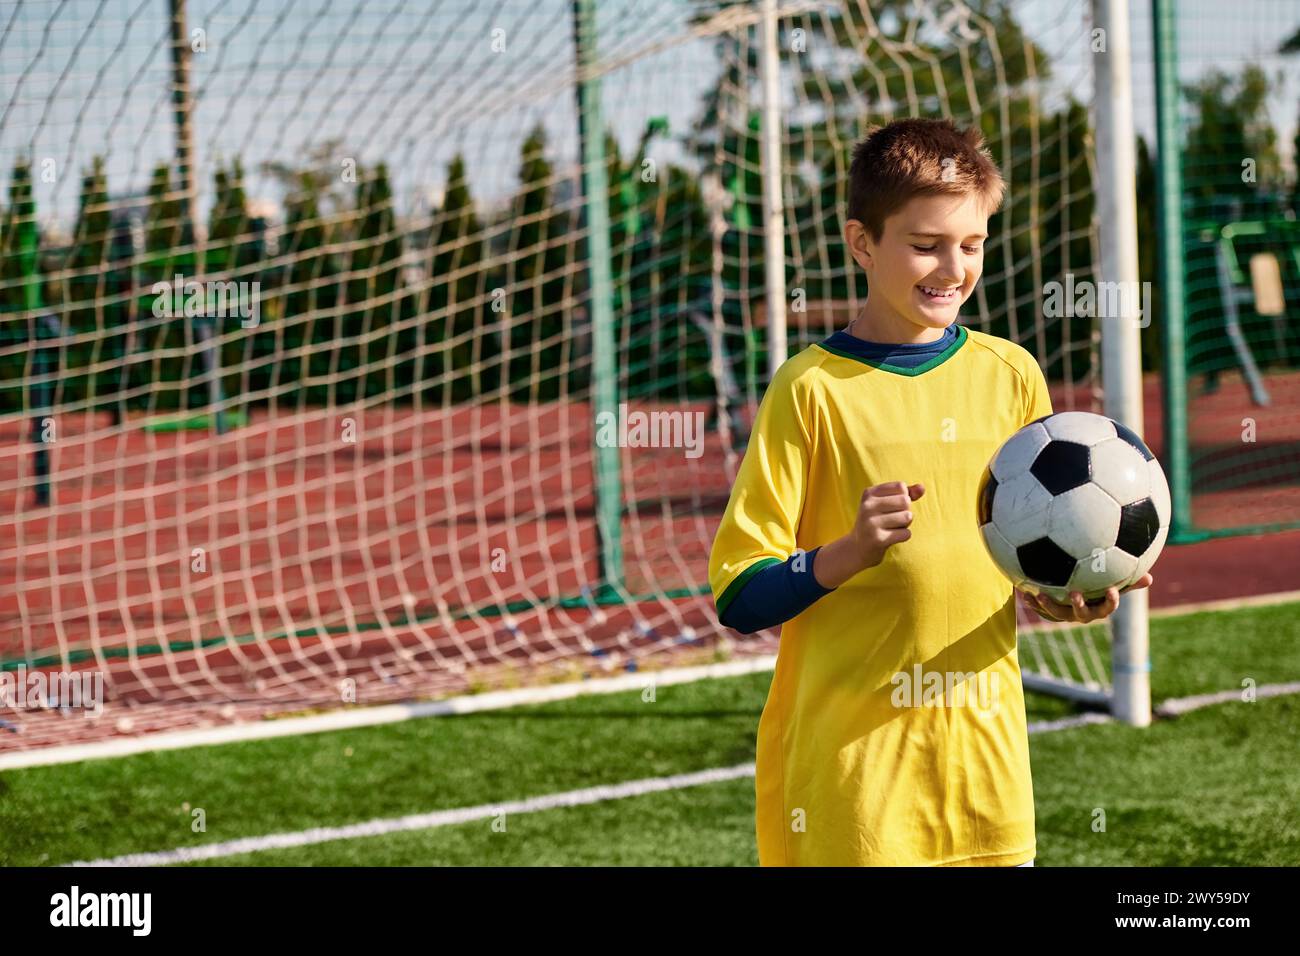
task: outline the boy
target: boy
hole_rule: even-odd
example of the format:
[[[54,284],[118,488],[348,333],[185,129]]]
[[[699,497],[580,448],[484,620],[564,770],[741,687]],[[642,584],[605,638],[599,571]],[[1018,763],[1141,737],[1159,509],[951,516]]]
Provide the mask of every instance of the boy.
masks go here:
[[[907,119],[876,129],[854,149],[845,242],[870,282],[865,307],[848,327],[787,361],[776,374],[763,400],[710,557],[710,582],[722,623],[748,633],[784,622],[775,673],[757,733],[756,826],[761,865],[1027,865],[1035,855],[1034,811],[1012,587],[984,551],[976,516],[977,485],[996,448],[1021,426],[1052,412],[1043,374],[1031,354],[1009,341],[956,325],[957,313],[980,277],[989,216],[1000,207],[1005,187],[976,130],[961,131],[947,121]],[[1113,613],[1120,597],[1113,588],[1099,606],[1021,596],[1040,617],[1089,622]]]

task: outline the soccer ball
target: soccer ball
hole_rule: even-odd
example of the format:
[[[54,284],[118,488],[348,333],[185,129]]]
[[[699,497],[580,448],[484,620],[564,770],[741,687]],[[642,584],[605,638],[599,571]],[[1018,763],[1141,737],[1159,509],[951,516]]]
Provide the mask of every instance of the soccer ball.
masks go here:
[[[1123,425],[1099,414],[1071,411],[1046,416],[1021,428],[1000,447],[984,473],[977,500],[980,529],[991,558],[1019,589],[1070,604],[1070,591],[1080,591],[1088,601],[1103,596],[1109,587],[1125,588],[1153,566],[1164,545],[1172,513],[1168,482],[1158,462],[1142,440]]]

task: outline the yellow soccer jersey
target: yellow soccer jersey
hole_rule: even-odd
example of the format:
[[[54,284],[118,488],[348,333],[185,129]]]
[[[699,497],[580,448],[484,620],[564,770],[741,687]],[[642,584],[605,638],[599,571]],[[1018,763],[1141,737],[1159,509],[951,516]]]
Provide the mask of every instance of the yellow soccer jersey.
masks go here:
[[[1000,444],[1024,424],[1052,412],[1047,387],[1037,361],[1020,345],[961,327],[952,346],[915,369],[902,369],[814,345],[784,363],[767,390],[712,550],[708,576],[720,615],[753,573],[794,553],[830,543],[852,529],[863,490],[893,480],[924,484],[926,493],[913,504],[912,538],[889,548],[881,565],[861,572],[783,625],[773,681],[757,732],[756,825],[760,865],[1018,865],[1035,856],[1034,810],[1012,584],[989,559],[978,528],[976,502],[981,474]]]

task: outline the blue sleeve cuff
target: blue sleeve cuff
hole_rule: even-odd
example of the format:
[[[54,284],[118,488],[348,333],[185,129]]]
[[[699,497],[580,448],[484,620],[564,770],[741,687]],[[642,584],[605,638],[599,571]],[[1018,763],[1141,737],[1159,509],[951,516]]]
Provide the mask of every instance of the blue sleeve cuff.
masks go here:
[[[784,623],[796,616],[834,589],[824,587],[814,578],[813,569],[816,555],[820,547],[804,554],[793,555],[783,563],[773,564],[756,573],[729,604],[720,619],[723,625],[748,634]],[[800,559],[803,570],[795,570],[795,562]]]

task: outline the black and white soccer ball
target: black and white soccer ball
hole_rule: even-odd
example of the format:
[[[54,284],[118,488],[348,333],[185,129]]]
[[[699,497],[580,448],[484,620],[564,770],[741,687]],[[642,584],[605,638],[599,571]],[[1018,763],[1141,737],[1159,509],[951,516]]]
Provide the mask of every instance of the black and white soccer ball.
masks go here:
[[[1087,600],[1103,596],[1109,587],[1125,588],[1151,569],[1165,544],[1171,516],[1170,492],[1162,468],[1142,440],[1124,425],[1097,414],[1073,411],[1046,416],[1021,428],[996,452],[981,481],[977,506],[982,535],[990,555],[1017,588],[1070,604],[1070,591],[1081,591]]]

